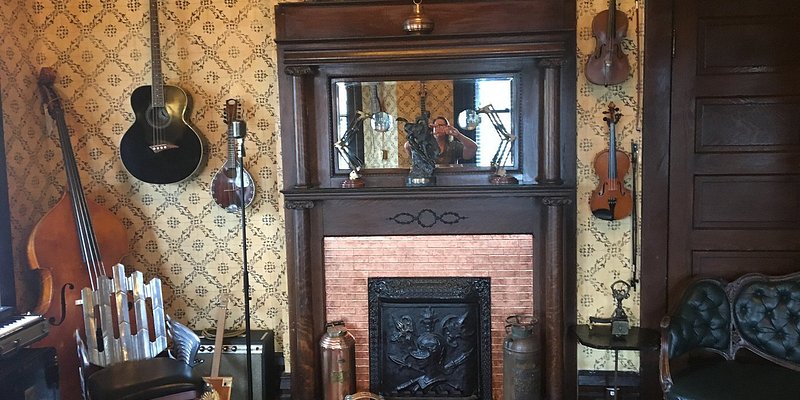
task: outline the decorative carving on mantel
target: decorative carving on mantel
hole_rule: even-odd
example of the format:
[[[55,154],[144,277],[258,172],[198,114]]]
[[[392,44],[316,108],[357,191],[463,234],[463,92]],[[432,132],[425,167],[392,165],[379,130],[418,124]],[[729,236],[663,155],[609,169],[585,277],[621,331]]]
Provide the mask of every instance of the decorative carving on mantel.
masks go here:
[[[314,66],[299,65],[297,66],[286,66],[284,70],[287,75],[294,76],[298,76],[313,75],[317,73],[317,68]]]
[[[426,208],[419,211],[416,215],[406,212],[399,213],[387,219],[402,225],[408,225],[415,222],[424,228],[430,228],[434,226],[439,222],[444,224],[451,225],[459,223],[462,220],[469,218],[448,210],[440,215],[434,211]]]
[[[287,200],[284,205],[286,209],[291,209],[295,210],[302,209],[310,209],[314,207],[314,202],[312,201],[299,201]]]
[[[561,207],[569,205],[572,203],[572,199],[561,197],[547,197],[542,200],[543,204],[549,207]]]
[[[491,336],[490,283],[488,278],[472,277],[447,278],[415,277],[411,278],[368,278],[370,365],[370,388],[401,397],[418,397],[425,394],[444,399],[466,398],[486,400],[491,399]],[[449,384],[453,385],[442,392],[438,391]]]

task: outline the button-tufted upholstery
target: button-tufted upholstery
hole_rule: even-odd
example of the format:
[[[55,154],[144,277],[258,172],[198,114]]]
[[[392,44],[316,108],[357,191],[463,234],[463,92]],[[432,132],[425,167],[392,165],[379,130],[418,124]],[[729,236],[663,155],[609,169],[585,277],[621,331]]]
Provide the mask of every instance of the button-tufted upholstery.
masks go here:
[[[702,279],[691,284],[684,293],[674,313],[662,320],[662,345],[660,357],[661,379],[666,399],[677,400],[701,399],[705,400],[766,399],[777,400],[800,399],[800,313],[800,273],[778,277],[770,277],[758,274],[746,275],[727,285],[722,280]],[[671,361],[697,349],[709,350],[722,356],[717,362],[692,364],[674,373],[670,371]],[[746,363],[735,359],[736,352],[743,347],[773,363],[761,364]]]
[[[670,358],[676,357],[692,349],[699,347],[714,349],[725,352],[730,344],[730,306],[721,284],[717,281],[704,280],[698,282],[689,290],[685,292],[684,297],[677,311],[673,316],[667,333],[671,341]]]
[[[735,318],[736,328],[744,340],[756,346],[769,355],[796,363],[800,363],[800,283],[791,281],[777,283],[753,282],[742,288],[735,298]]]

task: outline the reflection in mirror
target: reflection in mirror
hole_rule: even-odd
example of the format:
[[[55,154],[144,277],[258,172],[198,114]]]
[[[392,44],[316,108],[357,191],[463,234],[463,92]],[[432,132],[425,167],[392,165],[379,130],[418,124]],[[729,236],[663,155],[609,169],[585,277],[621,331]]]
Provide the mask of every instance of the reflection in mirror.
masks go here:
[[[476,167],[487,170],[498,165],[511,169],[517,166],[517,144],[508,137],[518,137],[513,117],[515,113],[513,101],[515,90],[513,78],[508,75],[451,80],[363,81],[334,81],[336,134],[339,143],[347,135],[347,152],[363,161],[363,169],[409,168],[411,164],[402,121],[414,121],[421,115],[427,112],[433,133],[433,125],[449,125],[453,128],[436,128],[440,132],[444,132],[445,141],[440,141],[440,152],[447,153],[448,143],[468,149],[447,159],[440,157],[437,161],[437,167]],[[341,172],[350,170],[348,160],[339,151],[336,168]],[[469,151],[470,146],[475,148],[474,155]]]

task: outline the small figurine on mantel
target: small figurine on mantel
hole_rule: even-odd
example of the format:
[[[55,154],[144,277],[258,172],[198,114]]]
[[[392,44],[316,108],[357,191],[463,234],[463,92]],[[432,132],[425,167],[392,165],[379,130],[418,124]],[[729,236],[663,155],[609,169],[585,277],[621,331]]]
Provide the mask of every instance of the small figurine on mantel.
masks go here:
[[[435,184],[435,178],[433,175],[436,163],[436,159],[439,154],[439,147],[428,122],[429,118],[429,112],[423,112],[413,124],[398,117],[399,121],[405,122],[404,129],[406,135],[406,139],[411,152],[411,167],[406,182],[406,186],[429,186]]]

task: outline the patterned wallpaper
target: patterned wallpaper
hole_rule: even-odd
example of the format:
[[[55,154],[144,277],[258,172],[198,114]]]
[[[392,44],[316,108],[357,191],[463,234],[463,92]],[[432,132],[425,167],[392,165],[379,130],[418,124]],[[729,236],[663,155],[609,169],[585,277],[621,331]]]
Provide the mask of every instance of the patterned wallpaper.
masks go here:
[[[365,162],[366,168],[410,168],[410,158],[406,151],[397,151],[403,148],[406,141],[402,123],[395,124],[391,130],[384,133],[374,132],[368,120],[364,122]],[[412,122],[420,115],[422,83],[415,81],[399,81],[379,84],[377,94],[383,110],[395,117],[401,117]],[[430,112],[431,120],[439,116],[445,116],[451,123],[455,123],[453,100],[453,85],[451,80],[431,80],[425,82],[425,102],[426,110]],[[369,111],[378,109],[372,105],[373,101],[372,97],[375,86],[363,86],[362,91],[362,100],[363,108]],[[384,160],[384,151],[386,155]]]
[[[248,127],[246,165],[257,185],[256,199],[247,210],[248,246],[251,291],[252,327],[276,329],[279,347],[287,337],[288,318],[282,200],[279,192],[280,172],[278,109],[274,33],[274,1],[248,0],[201,1],[161,0],[160,7],[162,66],[166,83],[183,88],[194,100],[188,119],[207,142],[208,161],[196,176],[178,184],[154,185],[139,182],[125,171],[118,155],[119,140],[134,120],[129,98],[135,87],[151,84],[149,5],[147,0],[114,1],[98,0],[16,0],[0,4],[2,52],[0,58],[0,83],[2,87],[15,258],[21,304],[32,306],[33,297],[26,296],[35,285],[22,273],[26,270],[25,244],[33,226],[58,199],[65,185],[62,159],[51,119],[42,111],[36,90],[36,77],[41,66],[52,66],[58,75],[55,85],[62,97],[86,196],[113,211],[127,228],[130,251],[122,263],[163,280],[168,313],[197,330],[211,326],[220,292],[230,292],[228,328],[243,326],[242,243],[239,215],[228,213],[214,203],[209,191],[211,180],[226,158],[226,125],[221,118],[226,98],[239,98]]]
[[[211,179],[226,157],[225,125],[221,116],[225,99],[240,98],[248,128],[246,165],[256,182],[258,195],[248,210],[248,259],[251,272],[253,328],[275,328],[280,348],[288,336],[282,199],[279,192],[281,179],[274,27],[274,0],[161,0],[160,5],[162,63],[166,83],[184,88],[195,100],[189,119],[208,142],[209,161],[196,176],[179,184],[151,185],[134,180],[123,168],[118,156],[118,142],[133,120],[129,97],[134,88],[150,83],[148,5],[146,0],[6,0],[0,4],[0,86],[2,90],[15,260],[21,304],[31,308],[33,283],[26,276],[25,242],[34,225],[58,199],[64,187],[63,165],[50,118],[42,112],[35,85],[39,67],[50,66],[59,74],[55,85],[63,100],[86,195],[118,215],[128,229],[131,250],[123,263],[164,280],[168,313],[197,329],[213,326],[212,315],[221,290],[232,293],[228,327],[243,326],[241,234],[238,217],[217,207],[208,192]],[[617,6],[629,16],[628,38],[622,44],[634,68],[633,77],[620,85],[605,87],[588,84],[583,75],[583,64],[594,47],[590,24],[596,13],[607,7],[605,0],[577,1],[577,83],[578,227],[577,232],[578,320],[585,323],[592,315],[607,316],[613,309],[609,286],[613,281],[630,277],[631,255],[630,219],[608,222],[591,217],[587,201],[598,180],[591,164],[595,154],[607,146],[607,129],[601,114],[611,100],[619,106],[623,115],[617,130],[621,146],[628,151],[631,140],[642,138],[637,126],[635,7],[633,0],[620,0]],[[609,352],[579,349],[579,369],[613,369],[613,358]],[[635,324],[639,319],[639,292],[625,303]],[[622,369],[637,369],[636,353],[621,354]]]
[[[591,193],[598,186],[599,178],[595,172],[593,162],[596,154],[608,147],[608,126],[603,120],[602,112],[608,109],[609,102],[613,102],[620,110],[622,117],[616,127],[617,148],[630,153],[632,139],[641,145],[641,133],[637,112],[640,102],[637,92],[637,55],[636,2],[632,0],[617,0],[617,8],[628,16],[628,32],[621,46],[631,65],[631,77],[621,84],[605,86],[590,84],[584,76],[584,65],[596,46],[591,27],[593,19],[599,12],[608,8],[608,2],[601,0],[579,0],[576,7],[577,15],[577,201],[577,305],[578,323],[587,323],[590,316],[609,317],[615,307],[611,294],[610,285],[618,279],[629,280],[631,276],[632,260],[631,217],[617,221],[606,221],[594,217],[588,205]],[[593,350],[579,345],[578,356],[578,370],[614,370],[613,352]],[[634,326],[639,324],[640,292],[636,290],[622,303]],[[638,370],[638,353],[622,351],[620,355],[620,370]],[[644,32],[644,2],[639,2],[640,32]],[[625,178],[625,186],[632,189],[632,171]],[[643,47],[643,34],[639,41]],[[641,190],[641,182],[636,189]]]

